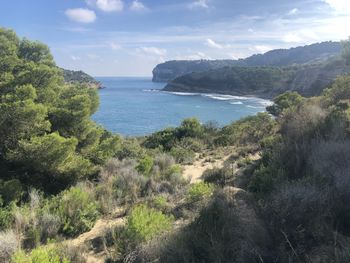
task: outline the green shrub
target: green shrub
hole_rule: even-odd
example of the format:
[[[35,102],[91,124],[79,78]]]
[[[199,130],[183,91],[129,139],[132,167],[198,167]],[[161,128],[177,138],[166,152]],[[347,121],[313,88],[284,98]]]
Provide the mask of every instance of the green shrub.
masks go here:
[[[188,137],[185,138],[181,140],[179,145],[183,148],[186,149],[196,152],[200,152],[203,148],[203,141],[202,143],[199,139]]]
[[[11,211],[12,210],[8,207],[3,207],[5,208],[0,207],[0,230],[4,230],[9,228],[12,222],[13,218]]]
[[[126,139],[122,140],[120,149],[117,152],[115,157],[121,160],[128,158],[132,159],[136,159],[140,157],[143,150],[142,149],[139,143],[136,139]]]
[[[173,165],[169,167],[164,173],[165,178],[168,180],[171,176],[171,175],[176,174],[182,174],[182,169],[181,165]]]
[[[154,133],[146,138],[146,139],[143,144],[144,147],[153,149],[158,148],[164,149],[164,150],[168,151],[177,144],[178,140],[176,134],[176,129],[172,128],[167,128],[163,130],[155,133]]]
[[[295,92],[286,92],[274,98],[274,104],[266,108],[269,113],[275,116],[277,116],[281,115],[284,111],[295,108],[296,107],[301,104],[301,103],[304,99],[299,93]]]
[[[211,184],[203,182],[199,182],[201,183],[198,183],[191,185],[187,193],[187,200],[193,202],[198,201],[204,198],[208,197],[212,195],[214,191],[214,186]]]
[[[208,169],[203,173],[202,177],[205,183],[212,183],[220,185],[224,185],[226,179],[229,178],[230,175],[226,169],[222,168],[216,168],[212,169]]]
[[[170,154],[174,157],[177,162],[185,164],[189,164],[192,163],[195,157],[195,153],[191,150],[186,149],[181,147],[175,147],[171,149]]]
[[[64,256],[58,251],[56,249],[44,247],[39,247],[39,248],[32,250],[30,254],[26,254],[21,250],[15,253],[12,258],[12,263],[69,263],[70,261],[69,259]]]
[[[103,168],[100,174],[100,182],[98,187],[98,191],[97,195],[100,202],[104,202],[107,199],[109,203],[113,199],[118,202],[123,204],[128,203],[132,203],[136,202],[138,198],[141,194],[149,179],[144,176],[136,171],[137,162],[135,160],[127,159],[120,161],[117,159],[111,159]],[[106,204],[102,204],[103,207]]]
[[[49,218],[45,217],[50,214],[44,209],[46,200],[42,196],[37,190],[32,189],[29,193],[29,202],[20,206],[16,206],[14,203],[11,208],[11,212],[14,226],[18,234],[22,236],[21,244],[23,248],[27,249],[31,249],[36,247],[41,243],[46,243],[47,239],[55,237],[59,228],[59,222],[57,216],[50,215],[54,220],[46,220]]]
[[[273,178],[273,173],[269,167],[266,167],[262,165],[256,170],[255,170],[254,174],[248,186],[248,189],[252,192],[256,193],[259,196],[263,196],[269,193],[274,189],[274,185],[277,178]]]
[[[0,184],[0,197],[1,195],[5,205],[8,204],[13,201],[17,203],[20,199],[23,193],[22,185],[20,181],[16,179],[12,179],[12,180],[5,181],[4,183]]]
[[[149,175],[150,172],[153,166],[154,162],[153,158],[147,155],[145,157],[140,160],[139,161],[137,167],[136,165],[136,170],[140,173],[144,175]]]
[[[184,120],[183,120],[180,127],[177,128],[177,134],[178,138],[188,137],[192,137],[192,138],[196,137],[200,137],[202,135],[203,131],[202,125],[200,123],[198,119],[194,118],[189,118]]]
[[[61,231],[66,234],[70,236],[75,236],[86,231],[90,230],[93,226],[99,215],[98,205],[93,196],[91,192],[85,191],[80,187],[71,187],[71,188],[63,192],[53,200],[53,204],[55,212],[60,218],[62,223],[61,227]]]
[[[164,153],[163,153],[155,156],[154,165],[158,167],[160,173],[162,173],[170,167],[175,164],[175,160],[174,159],[171,155]]]
[[[156,209],[150,208],[145,205],[139,205],[134,208],[130,214],[127,219],[126,235],[128,239],[136,243],[147,241],[164,232],[171,230],[174,221],[173,217],[164,214]]]
[[[259,146],[260,141],[266,137],[275,134],[275,130],[276,122],[268,113],[259,113],[255,116],[250,116],[242,119],[227,126],[223,127],[218,138],[216,138],[215,143],[218,145],[236,145],[240,146],[251,145],[255,145]]]
[[[154,205],[157,209],[164,210],[167,206],[167,199],[163,196],[157,196],[155,197],[154,197],[152,201]]]

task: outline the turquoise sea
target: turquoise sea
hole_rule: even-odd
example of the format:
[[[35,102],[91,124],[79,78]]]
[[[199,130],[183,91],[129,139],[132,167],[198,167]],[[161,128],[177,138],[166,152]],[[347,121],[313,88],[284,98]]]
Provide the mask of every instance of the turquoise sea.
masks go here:
[[[270,102],[262,99],[213,94],[177,93],[170,93],[159,91],[164,87],[165,83],[152,83],[151,78],[141,77],[101,77],[97,79],[103,83],[104,89],[99,90],[100,100],[100,109],[94,114],[93,119],[110,131],[126,136],[135,136],[146,135],[169,126],[178,126],[184,118],[192,117],[196,117],[203,123],[214,120],[220,125],[228,124],[245,116],[252,115],[265,110],[265,108]]]

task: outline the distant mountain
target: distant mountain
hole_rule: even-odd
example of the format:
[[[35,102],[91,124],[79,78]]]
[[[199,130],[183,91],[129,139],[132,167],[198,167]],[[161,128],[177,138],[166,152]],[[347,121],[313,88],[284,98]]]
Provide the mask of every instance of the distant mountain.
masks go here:
[[[350,69],[341,58],[331,58],[324,62],[284,67],[227,67],[200,72],[194,72],[177,78],[167,84],[163,91],[180,92],[203,93],[208,93],[227,94],[241,96],[256,96],[264,98],[272,98],[286,91],[296,91],[302,95],[307,96],[319,95],[324,89],[333,82],[338,75],[349,74]]]
[[[235,60],[205,60],[183,61],[169,61],[156,66],[153,71],[153,81],[158,82],[168,82],[183,75],[194,72],[200,72],[217,69],[225,67],[239,66],[244,67],[269,66],[289,66],[295,64],[306,64],[324,61],[331,57],[339,54],[341,50],[341,44],[338,42],[333,42],[329,41],[305,46],[288,49],[279,49],[270,51],[263,54],[251,56],[245,59]]]
[[[82,71],[77,71],[64,69],[60,69],[63,71],[63,74],[65,82],[70,83],[82,83],[87,85],[93,88],[99,89],[102,88],[102,84],[91,76],[86,73]]]

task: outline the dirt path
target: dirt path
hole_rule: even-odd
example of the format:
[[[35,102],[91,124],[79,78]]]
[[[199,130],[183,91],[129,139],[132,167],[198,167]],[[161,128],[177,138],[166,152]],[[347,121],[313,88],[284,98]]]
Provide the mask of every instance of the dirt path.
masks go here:
[[[225,161],[229,158],[231,154],[227,155],[222,158],[213,162],[207,162],[206,160],[207,158],[200,159],[195,161],[193,164],[184,166],[183,173],[184,178],[189,179],[191,184],[199,182],[201,179],[203,172],[207,170],[208,169],[218,168],[222,168],[224,164]]]
[[[82,255],[85,259],[87,263],[104,263],[106,258],[106,254],[104,250],[98,253],[94,253],[91,243],[92,241],[99,238],[103,238],[110,230],[115,228],[119,226],[124,226],[126,222],[125,213],[124,209],[117,209],[110,218],[101,219],[97,220],[93,228],[89,231],[82,234],[76,238],[71,240],[65,240],[64,245],[77,248],[83,250]]]

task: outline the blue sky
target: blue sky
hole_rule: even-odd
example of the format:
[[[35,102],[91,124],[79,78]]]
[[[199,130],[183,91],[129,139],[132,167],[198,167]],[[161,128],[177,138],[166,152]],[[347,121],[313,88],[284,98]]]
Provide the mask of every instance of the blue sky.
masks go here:
[[[0,0],[0,26],[14,29],[20,36],[41,41],[49,45],[58,65],[70,69],[81,69],[95,76],[150,76],[154,66],[163,61],[175,59],[205,59],[240,58],[278,48],[285,48],[329,40],[339,40],[347,38],[350,34],[350,0],[193,0]]]

